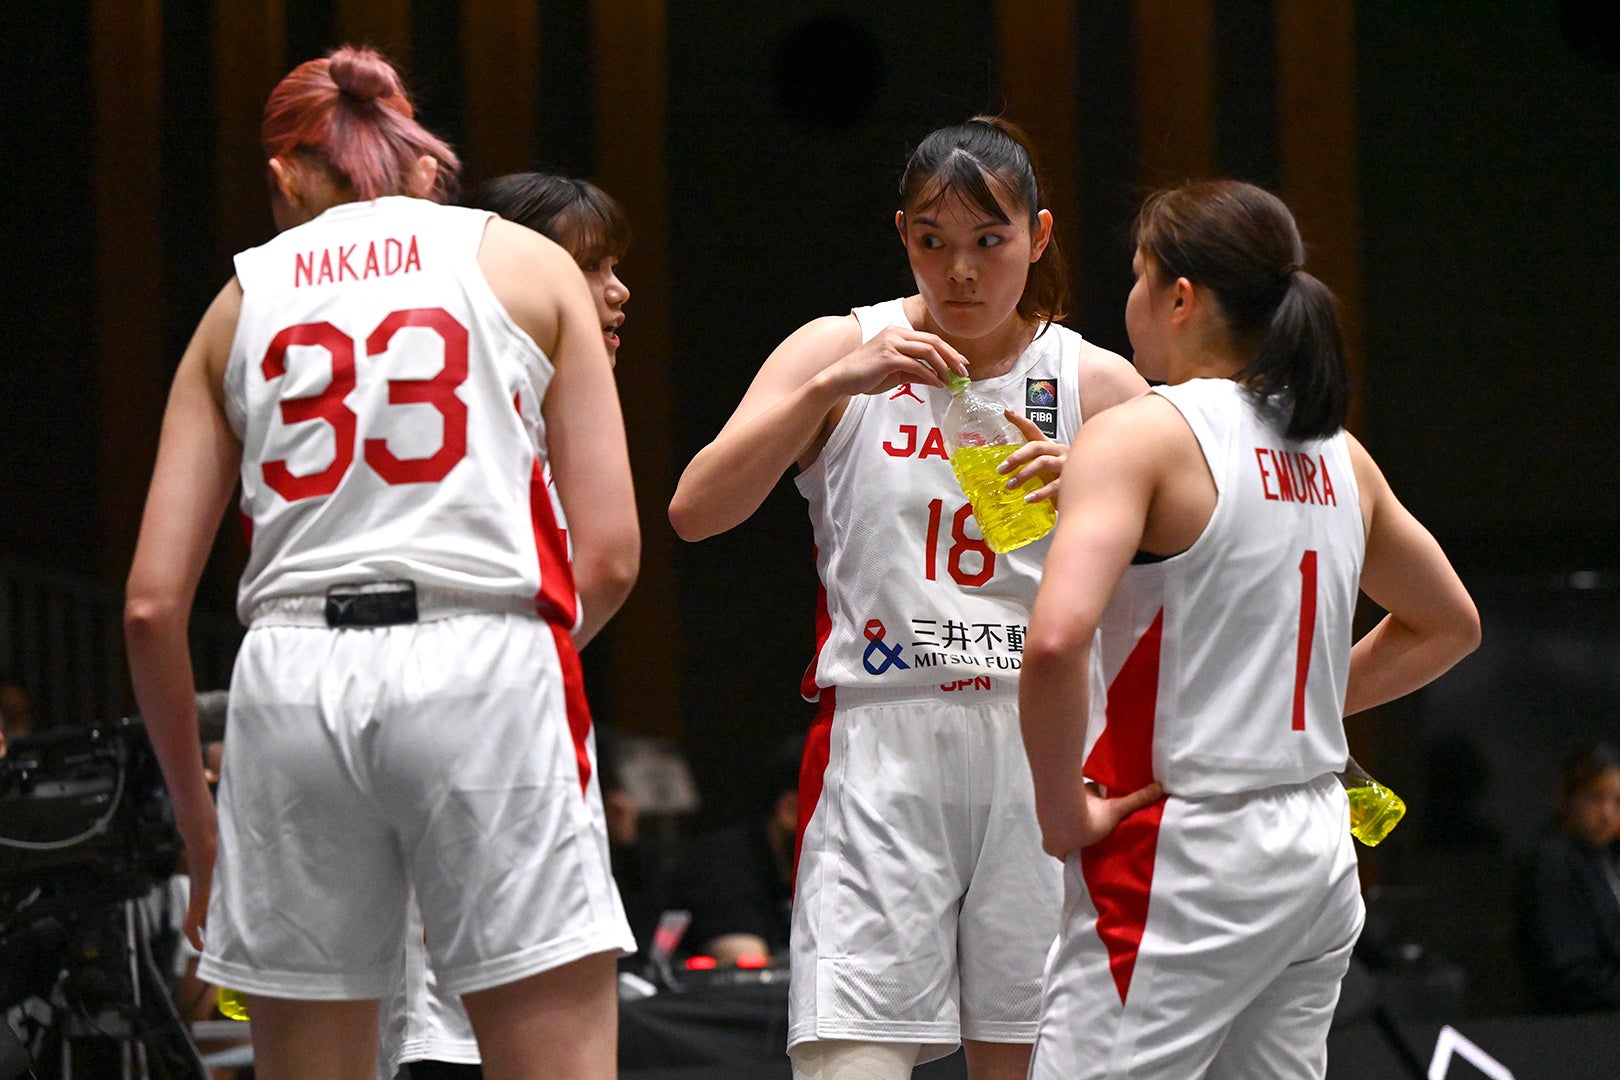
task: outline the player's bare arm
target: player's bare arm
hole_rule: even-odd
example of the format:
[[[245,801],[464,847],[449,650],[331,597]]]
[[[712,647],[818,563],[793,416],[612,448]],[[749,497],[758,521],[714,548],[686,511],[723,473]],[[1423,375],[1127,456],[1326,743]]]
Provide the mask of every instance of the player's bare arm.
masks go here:
[[[813,320],[792,335],[769,356],[726,425],[711,443],[698,453],[683,473],[669,511],[672,525],[682,538],[695,541],[729,530],[752,515],[790,465],[810,466],[851,396],[877,392],[911,381],[942,387],[952,370],[965,370],[965,360],[939,337],[923,332],[891,327],[862,344],[859,323],[852,315]]]
[[[1362,591],[1389,614],[1353,646],[1345,706],[1347,716],[1398,697],[1427,684],[1475,649],[1481,636],[1477,609],[1437,541],[1396,498],[1383,474],[1360,443],[1347,435],[1363,508],[1368,537],[1361,581]]]
[[[567,265],[554,265],[557,333],[551,354],[555,373],[542,405],[553,479],[571,534],[573,572],[582,607],[581,622],[574,635],[577,645],[588,643],[622,605],[637,578],[640,553],[640,533],[623,420],[616,386],[593,300],[578,266],[564,253]]]
[[[1160,796],[1157,784],[1118,798],[1105,798],[1085,785],[1082,770],[1090,701],[1089,677],[1093,639],[1107,602],[1142,541],[1160,476],[1174,455],[1174,419],[1155,410],[1136,409],[1153,423],[1122,424],[1119,417],[1106,417],[1083,427],[1069,458],[1069,500],[1084,511],[1060,516],[1032,613],[1024,650],[1019,699],[1021,728],[1034,782],[1036,810],[1046,852],[1062,858],[1108,834],[1123,817]]]
[[[184,842],[194,884],[185,929],[195,945],[207,902],[217,826],[214,807],[204,774],[195,706],[195,688],[187,634],[191,603],[219,525],[237,482],[242,449],[225,416],[220,381],[229,353],[242,295],[234,279],[218,294],[199,325],[177,368],[165,412],[153,479],[126,588],[125,636],[137,701],[173,801],[177,827]]]

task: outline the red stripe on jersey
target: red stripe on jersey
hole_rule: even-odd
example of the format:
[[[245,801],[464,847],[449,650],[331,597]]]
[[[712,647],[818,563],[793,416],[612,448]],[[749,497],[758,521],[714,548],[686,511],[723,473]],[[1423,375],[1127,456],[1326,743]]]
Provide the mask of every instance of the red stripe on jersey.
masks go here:
[[[1150,895],[1158,832],[1164,806],[1163,799],[1124,820],[1106,839],[1081,851],[1082,870],[1098,914],[1097,930],[1110,957],[1110,967],[1121,1001],[1125,1000],[1144,929]],[[1112,795],[1130,793],[1152,782],[1152,749],[1164,612],[1160,608],[1148,630],[1138,640],[1107,691],[1105,726],[1086,761],[1084,775],[1104,785]]]
[[[807,701],[818,701],[823,693],[816,681],[816,674],[819,664],[819,657],[830,635],[831,623],[825,586],[818,577],[815,623],[815,648],[811,659],[801,680],[801,696]],[[813,548],[813,559],[817,550]],[[825,693],[831,694],[830,687]]]
[[[540,585],[536,600],[536,610],[546,620],[571,631],[577,622],[578,614],[575,586],[563,531],[559,528],[541,463],[537,457],[532,468],[530,498],[532,523],[536,545]]]
[[[564,696],[568,724],[574,748],[579,773],[582,795],[587,791],[592,770],[587,741],[592,725],[592,719],[585,693],[582,665],[569,628],[552,623],[552,630],[563,678]]]
[[[798,805],[793,867],[795,880],[805,832],[818,805],[823,789],[825,774],[830,758],[831,733],[835,704],[836,688],[829,688],[822,692],[816,716],[807,735],[802,756],[798,790]]]
[[[572,635],[578,616],[577,597],[564,533],[558,526],[544,471],[537,456],[532,469],[530,496],[532,525],[535,537],[540,586],[536,599],[536,611],[551,625],[562,674],[566,714],[575,753],[582,794],[587,791],[592,770],[587,741],[593,721],[585,694],[583,670]]]
[[[1104,785],[1111,794],[1127,794],[1153,782],[1152,749],[1156,711],[1163,618],[1161,607],[1149,628],[1138,640],[1107,691],[1105,725],[1085,763],[1084,772],[1087,777]]]
[[[1159,831],[1165,805],[1163,798],[1123,820],[1107,838],[1081,850],[1082,872],[1098,915],[1097,932],[1109,955],[1109,966],[1122,1004],[1126,999],[1147,917]]]

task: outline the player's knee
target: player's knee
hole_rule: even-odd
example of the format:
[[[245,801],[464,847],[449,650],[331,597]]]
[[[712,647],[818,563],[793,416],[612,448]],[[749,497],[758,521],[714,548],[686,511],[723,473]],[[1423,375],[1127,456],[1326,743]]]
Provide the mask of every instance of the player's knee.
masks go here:
[[[803,1042],[791,1050],[794,1080],[908,1080],[919,1051],[919,1045],[908,1043],[886,1043],[834,1040]]]

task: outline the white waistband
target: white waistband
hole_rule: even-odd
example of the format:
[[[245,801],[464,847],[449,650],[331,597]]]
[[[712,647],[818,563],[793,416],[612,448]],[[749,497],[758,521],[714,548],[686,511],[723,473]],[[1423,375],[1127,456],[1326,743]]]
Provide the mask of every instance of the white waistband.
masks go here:
[[[440,586],[415,584],[417,623],[471,614],[510,614],[538,617],[535,598],[458,589]],[[250,626],[327,626],[326,611],[327,597],[323,594],[277,597],[262,600],[253,608],[248,621]]]
[[[835,687],[835,700],[838,706],[857,706],[900,703],[910,701],[938,703],[982,704],[1000,702],[1017,703],[1018,679],[990,675],[960,668],[940,669],[951,676],[938,683],[888,686],[848,685]]]

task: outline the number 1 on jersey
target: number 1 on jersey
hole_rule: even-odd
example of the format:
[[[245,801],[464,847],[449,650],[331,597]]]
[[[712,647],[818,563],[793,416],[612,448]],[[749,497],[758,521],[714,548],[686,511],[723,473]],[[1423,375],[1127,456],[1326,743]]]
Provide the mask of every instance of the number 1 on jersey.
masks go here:
[[[1317,551],[1308,549],[1303,555],[1299,565],[1302,587],[1292,717],[1292,730],[1305,731],[1305,690],[1308,677],[1314,637],[1317,596]]]

